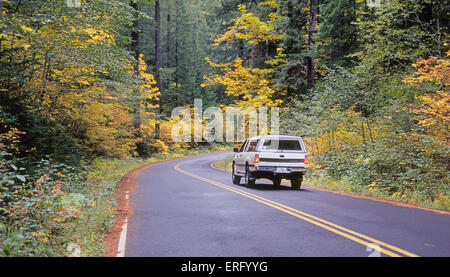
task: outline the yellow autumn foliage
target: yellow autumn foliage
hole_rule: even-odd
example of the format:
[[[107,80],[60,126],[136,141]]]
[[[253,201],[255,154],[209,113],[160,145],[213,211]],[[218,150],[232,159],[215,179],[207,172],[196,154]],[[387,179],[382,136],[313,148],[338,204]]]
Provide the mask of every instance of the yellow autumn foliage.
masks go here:
[[[142,54],[139,58],[139,79],[134,76],[133,61],[123,60],[117,63],[120,67],[114,69],[123,72],[123,78],[130,80],[137,79],[138,83],[128,82],[127,85],[121,84],[120,90],[110,84],[112,83],[102,76],[109,74],[108,70],[100,67],[92,61],[90,55],[71,55],[77,51],[83,52],[94,47],[114,44],[115,37],[107,27],[103,28],[101,24],[94,26],[88,24],[78,25],[83,20],[77,21],[72,18],[64,18],[65,20],[52,25],[48,24],[35,31],[29,27],[24,26],[20,29],[31,36],[19,36],[7,33],[1,35],[3,48],[22,47],[23,51],[18,52],[17,58],[24,59],[31,58],[36,59],[41,66],[29,67],[27,70],[29,89],[33,94],[34,99],[39,105],[39,113],[50,120],[65,123],[65,128],[81,141],[82,148],[89,153],[114,157],[124,157],[133,152],[136,144],[140,139],[136,134],[134,127],[134,113],[140,112],[142,116],[153,117],[159,95],[153,75],[146,72],[147,68]],[[42,55],[35,56],[28,50],[33,43],[33,50],[42,49]],[[137,103],[134,108],[130,101]],[[80,13],[79,17],[87,16]]]
[[[213,62],[207,57],[206,62],[212,67],[220,70],[222,74],[211,74],[208,76],[204,76],[205,81],[200,87],[222,84],[225,88],[225,93],[229,95],[237,97],[236,105],[243,108],[254,107],[275,107],[281,104],[283,100],[274,98],[275,91],[271,86],[271,79],[274,73],[274,69],[281,66],[287,62],[286,56],[283,52],[283,48],[277,48],[277,54],[274,58],[264,61],[270,68],[262,69],[250,67],[244,67],[242,58],[237,58],[231,62],[222,64]],[[284,36],[276,31],[276,23],[280,20],[280,16],[275,12],[270,12],[265,20],[261,19],[253,13],[248,11],[245,5],[240,4],[238,8],[240,16],[233,19],[233,23],[224,34],[215,40],[213,45],[217,46],[223,43],[227,43],[237,39],[248,41],[251,45],[255,46],[263,42],[280,40]],[[268,6],[273,9],[278,9],[278,3],[274,0],[259,2],[258,6]]]
[[[354,108],[351,108],[346,111],[338,111],[335,107],[328,110],[330,114],[329,116],[330,120],[333,120],[338,117],[342,119],[340,123],[334,125],[331,121],[325,120],[323,120],[315,127],[319,130],[324,130],[324,131],[313,136],[305,138],[305,142],[308,147],[310,153],[314,156],[322,155],[331,152],[341,151],[346,146],[351,146],[351,147],[363,144],[370,141],[380,133],[383,132],[383,127],[369,121],[363,118],[360,113],[354,111]]]
[[[417,72],[413,76],[407,77],[402,81],[414,85],[425,82],[431,82],[437,84],[441,89],[435,92],[431,92],[421,96],[417,97],[420,102],[420,106],[415,106],[411,107],[412,112],[416,113],[416,118],[419,124],[425,127],[435,139],[445,144],[450,145],[449,125],[450,123],[450,94],[448,90],[450,79],[450,50],[448,50],[446,58],[440,59],[433,57],[423,60],[417,61],[413,66],[417,68]]]
[[[227,32],[226,32],[214,41],[214,45],[216,46],[226,42],[230,42],[236,38],[246,40],[252,45],[256,45],[264,41],[275,41],[283,38],[283,35],[278,34],[275,32],[276,28],[276,22],[280,20],[280,17],[275,13],[270,13],[266,22],[262,20],[252,12],[248,12],[246,6],[241,4],[238,7],[240,13],[239,17],[233,19],[233,25],[229,27]],[[259,4],[260,5],[268,5],[273,8],[279,7],[275,1],[266,1]]]
[[[213,74],[204,77],[205,81],[201,86],[203,87],[220,84],[226,87],[225,93],[231,96],[237,97],[236,105],[243,108],[252,107],[274,107],[278,106],[282,103],[282,99],[272,99],[275,92],[270,86],[268,78],[272,72],[271,70],[267,70],[255,68],[250,68],[244,67],[242,59],[238,58],[231,63],[219,64],[213,63],[208,57],[206,60],[210,66],[221,70],[223,74]]]
[[[413,64],[414,67],[418,69],[414,76],[404,78],[403,82],[412,84],[416,84],[424,82],[433,82],[441,86],[445,91],[448,86],[450,82],[450,49],[446,53],[446,58],[440,59],[435,57],[431,57],[427,59],[420,60]]]
[[[156,85],[156,82],[153,75],[146,72],[147,66],[143,58],[143,54],[140,54],[139,59],[139,76],[142,78],[142,82],[140,92],[140,99],[141,97],[140,108],[142,109],[141,114],[144,114],[148,116],[152,116],[155,115],[155,110],[157,107],[157,100],[159,99],[160,93]]]
[[[173,125],[179,121],[179,119],[172,119],[170,118],[166,120],[160,121],[160,140],[152,140],[151,145],[155,153],[166,154],[170,152],[182,153],[192,145],[185,142],[174,142],[171,135]],[[153,138],[155,133],[155,119],[151,118],[150,119],[146,119],[141,122],[141,134],[143,138]]]
[[[83,125],[86,125],[86,135],[87,145],[91,148],[86,150],[111,157],[126,157],[134,149],[137,139],[133,139],[133,135],[134,131],[131,127],[132,120],[131,116],[123,105],[116,103],[106,103],[92,102],[84,107],[80,115],[85,121]]]

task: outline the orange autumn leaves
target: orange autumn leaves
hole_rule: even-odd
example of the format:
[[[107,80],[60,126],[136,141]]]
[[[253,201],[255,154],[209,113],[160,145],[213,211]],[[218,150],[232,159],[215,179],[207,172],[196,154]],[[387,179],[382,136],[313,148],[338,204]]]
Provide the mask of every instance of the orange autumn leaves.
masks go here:
[[[434,92],[430,92],[418,97],[420,104],[418,107],[413,107],[412,110],[416,115],[419,124],[426,128],[437,140],[445,144],[449,145],[450,139],[449,133],[450,115],[450,95],[448,89],[450,78],[450,50],[449,50],[446,57],[442,59],[431,57],[427,59],[417,61],[413,66],[417,68],[417,72],[413,76],[405,78],[403,82],[415,85],[422,83],[433,83],[438,86],[438,90]]]
[[[446,54],[446,58],[440,59],[435,57],[431,57],[427,59],[417,61],[413,66],[418,69],[414,76],[405,78],[404,82],[412,84],[416,84],[424,82],[432,82],[440,86],[443,90],[447,90],[450,80],[450,49]]]

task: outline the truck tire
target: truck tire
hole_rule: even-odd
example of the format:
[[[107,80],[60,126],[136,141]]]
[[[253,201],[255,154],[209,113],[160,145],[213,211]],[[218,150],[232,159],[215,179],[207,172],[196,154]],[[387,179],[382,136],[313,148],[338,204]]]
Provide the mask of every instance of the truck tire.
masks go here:
[[[302,187],[301,186],[302,181],[298,179],[291,179],[291,185],[292,189],[297,190],[298,190]]]
[[[298,190],[302,187],[301,186],[303,179],[303,174],[300,175],[291,177],[293,178],[291,180],[291,185],[292,189],[297,190]]]
[[[233,164],[232,167],[232,183],[236,185],[239,185],[240,184],[241,176],[239,176],[235,175],[235,164]]]
[[[245,168],[245,183],[247,186],[251,186],[254,185],[256,180],[253,177],[252,179],[251,172],[250,173],[249,168],[248,163]]]
[[[279,187],[280,187],[281,182],[282,178],[280,177],[274,177],[272,180],[274,186],[278,188]]]

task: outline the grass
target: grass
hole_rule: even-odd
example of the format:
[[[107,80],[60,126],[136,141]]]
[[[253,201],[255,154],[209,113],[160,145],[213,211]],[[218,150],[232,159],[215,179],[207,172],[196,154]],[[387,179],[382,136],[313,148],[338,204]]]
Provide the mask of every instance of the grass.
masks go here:
[[[215,166],[222,169],[231,171],[232,163],[234,155],[233,153],[232,155],[231,155],[224,159],[219,161],[214,164]]]
[[[337,180],[329,176],[322,174],[323,175],[311,176],[306,175],[305,184],[310,187],[322,188],[346,193],[372,197],[375,198],[400,202],[419,206],[427,208],[437,209],[449,211],[450,209],[450,199],[447,195],[441,194],[436,196],[436,198],[432,201],[416,192],[403,193],[397,193],[391,194],[374,186],[361,186],[353,185],[344,177],[339,180]]]

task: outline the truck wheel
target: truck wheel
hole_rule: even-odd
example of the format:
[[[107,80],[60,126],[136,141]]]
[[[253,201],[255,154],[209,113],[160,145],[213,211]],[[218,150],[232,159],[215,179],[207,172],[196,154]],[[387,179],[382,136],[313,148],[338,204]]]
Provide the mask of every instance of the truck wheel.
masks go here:
[[[249,171],[249,167],[247,163],[245,170],[245,183],[247,186],[251,186],[255,184],[255,179],[251,177],[251,172]]]
[[[302,180],[300,179],[291,179],[291,185],[292,189],[297,190],[299,190],[301,188]]]
[[[292,189],[298,190],[302,186],[303,176],[304,175],[301,175],[297,177],[293,177],[291,180],[291,185]]]
[[[273,184],[275,187],[279,187],[281,183],[282,178],[277,176],[272,179],[273,183]]]
[[[303,174],[300,174],[292,176],[291,181],[291,185],[292,189],[297,190],[298,190],[302,187],[301,186],[303,179]]]
[[[235,175],[235,164],[233,164],[232,167],[232,180],[233,184],[238,185],[240,184],[241,176],[239,176]]]

